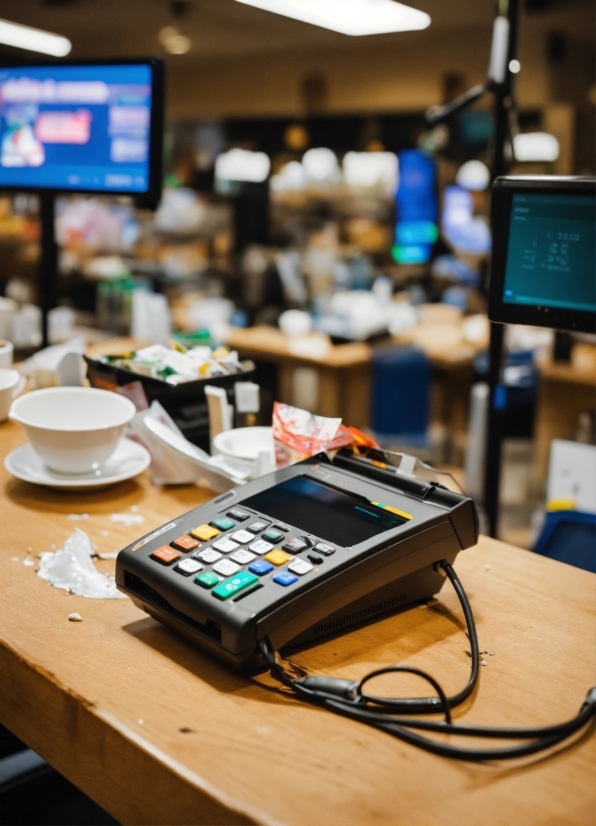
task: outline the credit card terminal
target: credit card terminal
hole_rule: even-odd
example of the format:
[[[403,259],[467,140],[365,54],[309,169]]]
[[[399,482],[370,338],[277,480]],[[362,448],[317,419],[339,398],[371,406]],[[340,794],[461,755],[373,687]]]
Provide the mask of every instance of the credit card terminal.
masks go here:
[[[116,565],[116,585],[142,610],[233,666],[251,669],[263,667],[258,643],[267,637],[275,649],[306,642],[438,593],[446,577],[437,563],[442,560],[453,562],[459,551],[477,544],[478,518],[473,500],[433,482],[427,482],[360,461],[340,451],[332,462],[324,454],[274,472],[217,497],[160,527],[120,551]]]

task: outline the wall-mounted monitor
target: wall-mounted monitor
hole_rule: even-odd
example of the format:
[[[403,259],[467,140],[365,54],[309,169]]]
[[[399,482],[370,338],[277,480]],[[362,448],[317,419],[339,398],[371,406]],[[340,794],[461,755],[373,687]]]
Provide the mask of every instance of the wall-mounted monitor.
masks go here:
[[[596,333],[596,180],[592,178],[535,176],[510,176],[497,179],[493,188],[491,214],[493,245],[489,302],[489,318],[497,322],[542,326],[571,331]]]
[[[88,192],[137,196],[156,204],[161,191],[164,99],[162,62],[156,58],[102,62],[68,62],[0,67],[0,189],[24,191]]]

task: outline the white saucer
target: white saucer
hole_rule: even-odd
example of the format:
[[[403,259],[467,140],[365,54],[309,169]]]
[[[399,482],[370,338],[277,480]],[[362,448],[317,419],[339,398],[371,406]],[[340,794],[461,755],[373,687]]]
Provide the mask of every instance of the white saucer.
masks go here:
[[[134,477],[146,469],[152,460],[149,453],[142,445],[122,437],[115,452],[102,469],[83,474],[72,475],[59,473],[48,469],[28,442],[7,455],[4,462],[6,470],[20,480],[52,488],[75,491],[102,488]]]

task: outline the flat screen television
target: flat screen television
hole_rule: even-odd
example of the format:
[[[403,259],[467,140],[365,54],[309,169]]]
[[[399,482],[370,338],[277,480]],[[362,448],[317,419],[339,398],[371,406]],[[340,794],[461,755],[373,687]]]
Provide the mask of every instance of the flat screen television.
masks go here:
[[[595,178],[542,176],[509,176],[496,179],[492,192],[491,219],[493,234],[493,245],[489,302],[489,316],[492,321],[550,327],[561,330],[595,333],[596,329],[596,184]]]
[[[100,193],[137,196],[149,203],[157,203],[161,192],[164,100],[162,62],[155,58],[102,62],[67,62],[0,67],[0,190]]]

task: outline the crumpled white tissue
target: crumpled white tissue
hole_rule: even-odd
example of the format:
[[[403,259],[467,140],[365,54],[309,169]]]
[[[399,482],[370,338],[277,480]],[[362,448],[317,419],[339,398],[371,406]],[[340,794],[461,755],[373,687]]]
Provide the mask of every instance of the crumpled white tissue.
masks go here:
[[[151,470],[152,480],[155,485],[172,485],[196,483],[205,486],[218,493],[224,492],[244,482],[247,475],[229,466],[220,456],[212,457],[187,440],[173,420],[159,402],[154,400],[149,409],[138,412],[127,426],[125,434],[128,438],[143,445],[151,455]]]
[[[44,552],[40,554],[40,563],[37,575],[55,587],[66,590],[77,595],[96,599],[127,598],[117,590],[115,582],[106,575],[99,572],[92,561],[93,552],[88,535],[77,527],[66,541],[62,549],[55,552]]]

